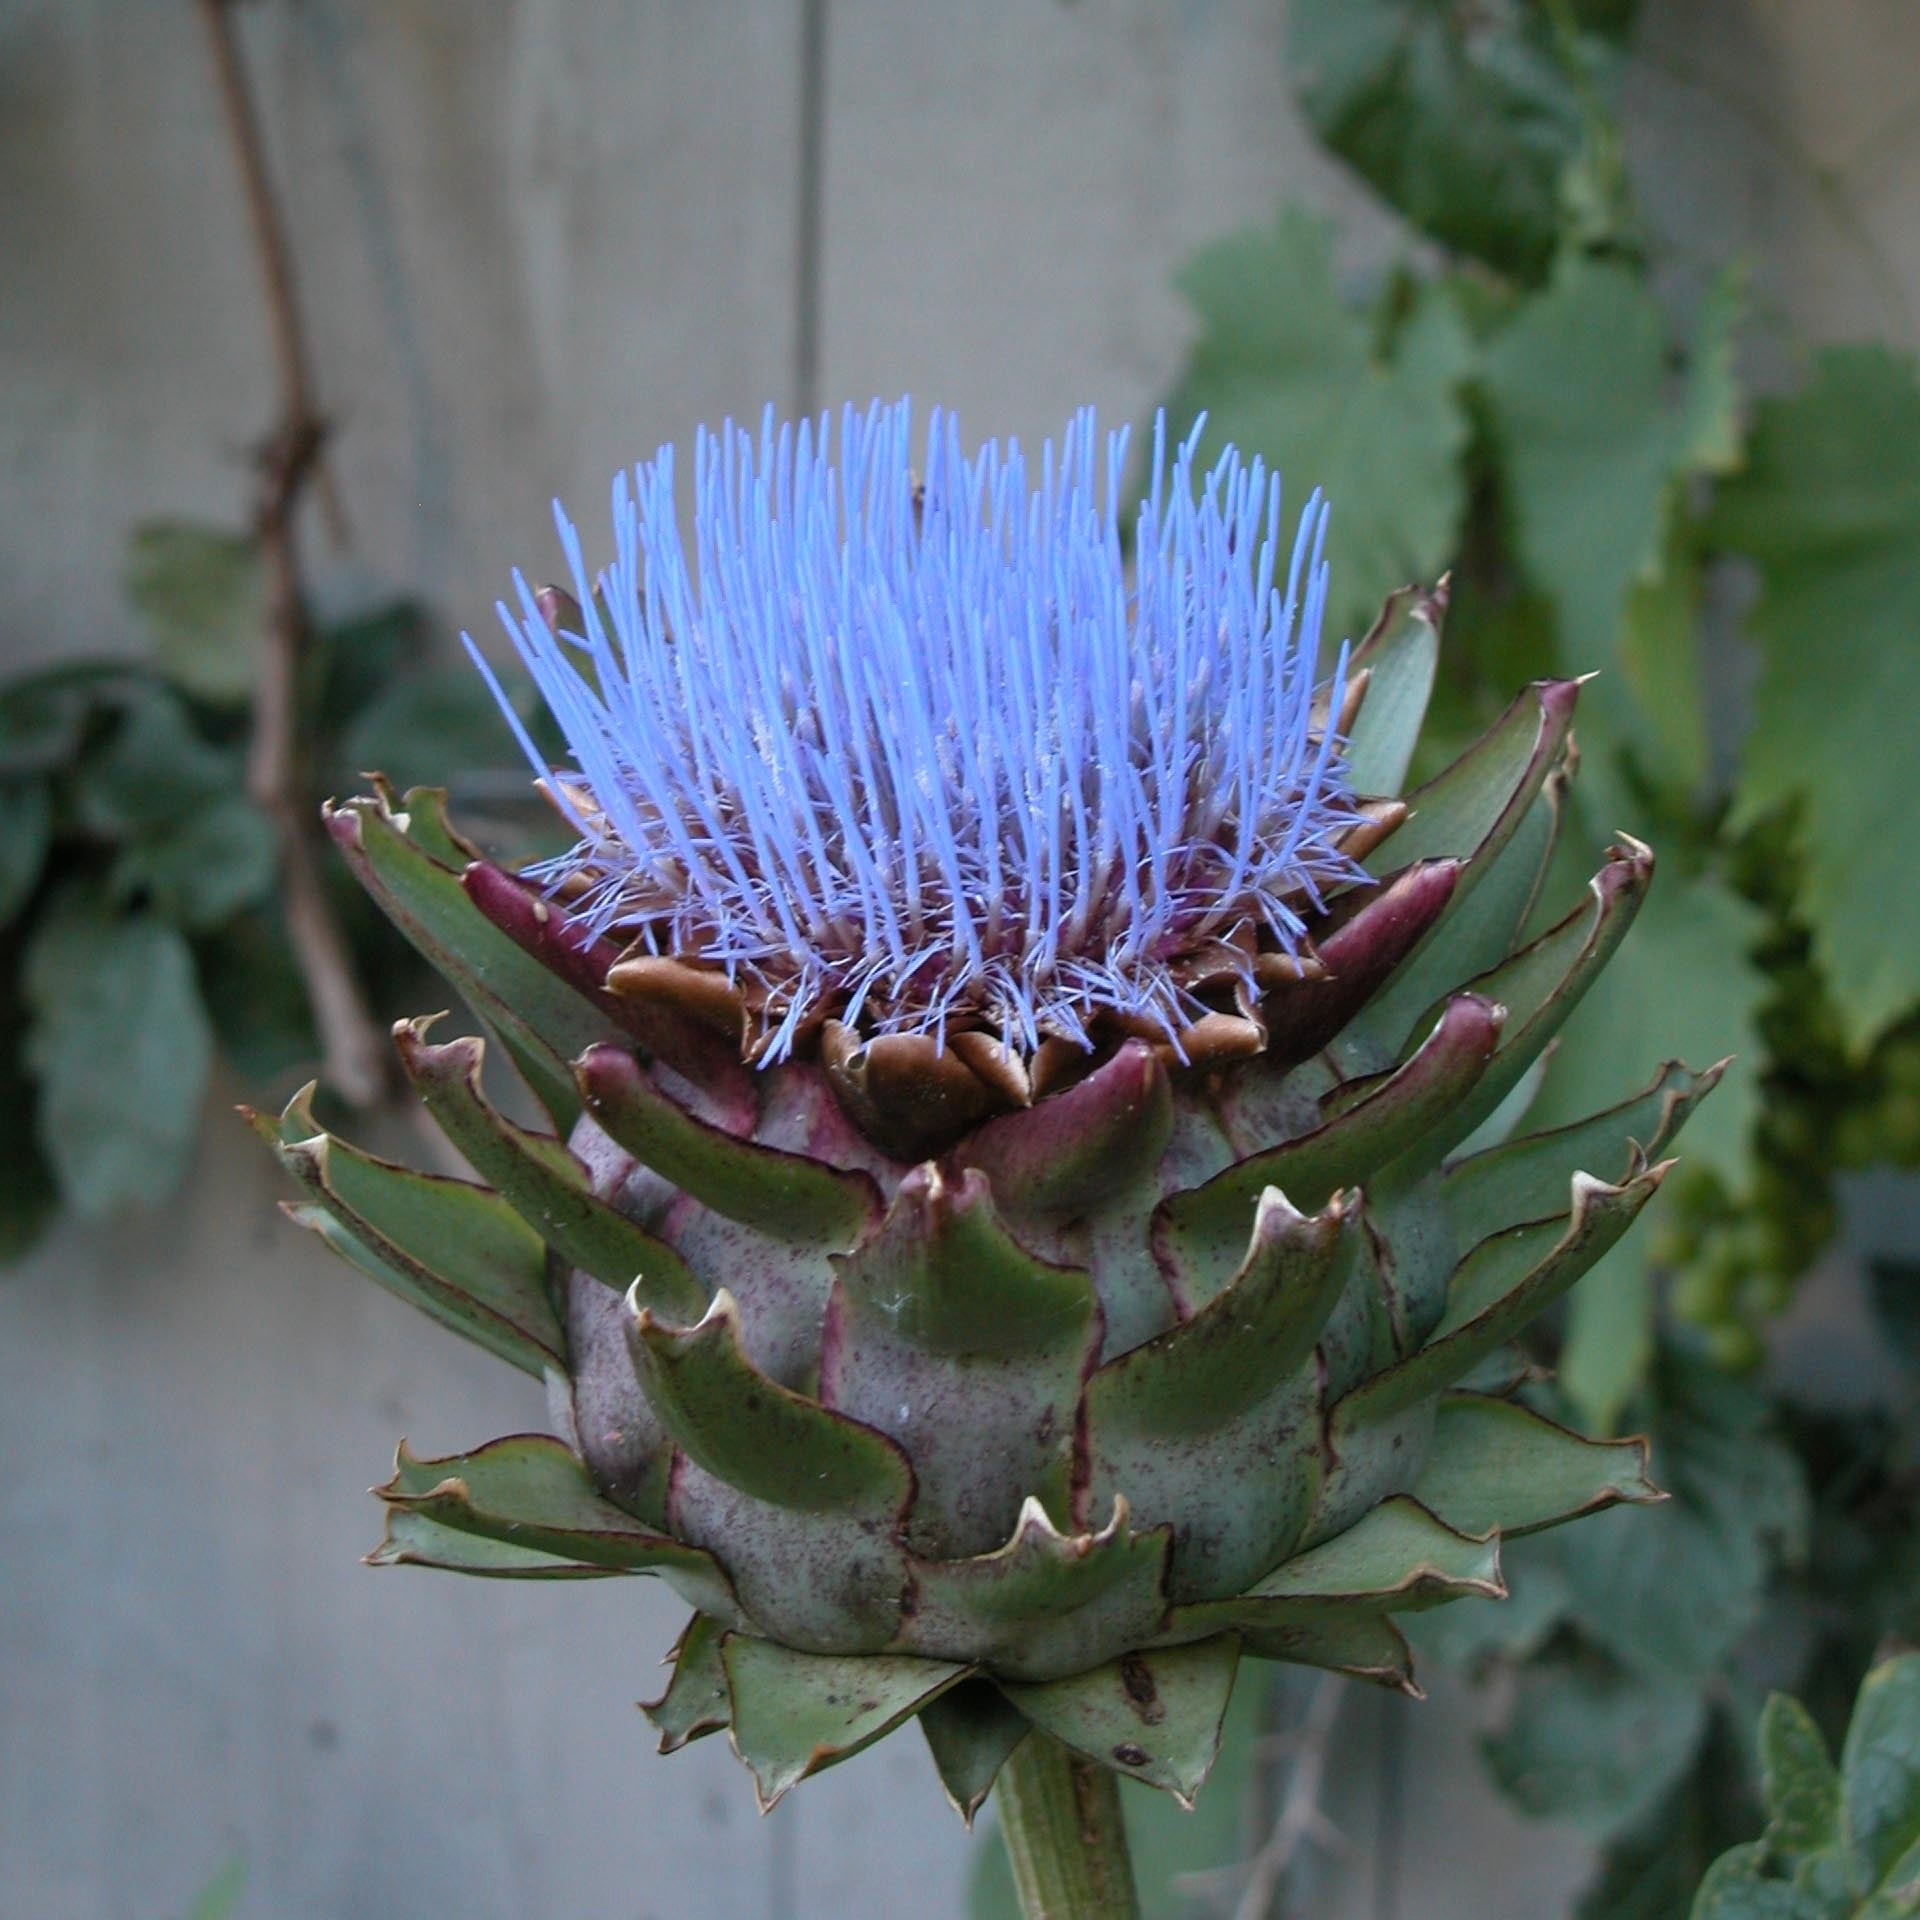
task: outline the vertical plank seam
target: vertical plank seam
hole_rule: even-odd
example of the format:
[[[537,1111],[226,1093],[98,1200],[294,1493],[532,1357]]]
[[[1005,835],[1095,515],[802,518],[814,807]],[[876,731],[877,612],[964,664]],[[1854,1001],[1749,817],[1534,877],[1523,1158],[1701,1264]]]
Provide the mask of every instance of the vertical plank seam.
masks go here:
[[[820,279],[822,245],[827,19],[828,0],[801,0],[798,183],[792,400],[797,419],[811,416],[819,405]]]

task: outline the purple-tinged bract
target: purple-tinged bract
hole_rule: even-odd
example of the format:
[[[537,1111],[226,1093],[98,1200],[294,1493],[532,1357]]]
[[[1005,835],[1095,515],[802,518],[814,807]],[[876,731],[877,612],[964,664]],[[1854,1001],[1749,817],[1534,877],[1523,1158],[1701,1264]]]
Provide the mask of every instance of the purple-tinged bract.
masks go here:
[[[966,452],[954,417],[934,412],[916,463],[908,404],[845,412],[835,448],[826,419],[698,438],[691,552],[678,523],[671,448],[613,484],[614,562],[590,581],[575,528],[556,510],[584,630],[551,627],[524,580],[501,617],[568,740],[577,766],[555,789],[581,839],[546,879],[584,878],[590,919],[635,930],[650,951],[696,955],[757,988],[767,1032],[762,1064],[785,1058],[806,1021],[826,1010],[867,1033],[943,1033],[958,1016],[1028,1052],[1045,1032],[1083,1044],[1101,1012],[1144,1020],[1172,1037],[1203,1011],[1175,964],[1206,946],[1235,942],[1250,986],[1255,944],[1293,954],[1325,892],[1360,876],[1338,842],[1358,823],[1328,713],[1339,713],[1346,652],[1319,686],[1326,513],[1316,494],[1283,545],[1279,479],[1230,451],[1196,481],[1193,437],[1168,456],[1160,434],[1129,557],[1120,526],[1127,434],[1099,437],[1087,411],[1030,467],[1017,442]]]
[[[763,1801],[917,1719],[952,1802],[969,1816],[1028,1739],[1190,1799],[1206,1774],[1241,1660],[1309,1663],[1411,1690],[1400,1612],[1503,1591],[1499,1539],[1654,1494],[1642,1442],[1583,1439],[1516,1398],[1515,1341],[1624,1235],[1666,1174],[1665,1148],[1718,1076],[1673,1064],[1576,1124],[1514,1132],[1552,1038],[1618,949],[1653,878],[1650,850],[1624,836],[1573,900],[1549,901],[1578,683],[1529,686],[1452,765],[1405,789],[1438,654],[1445,590],[1403,592],[1322,683],[1315,646],[1325,594],[1317,503],[1283,552],[1275,484],[1230,456],[1195,484],[1191,446],[1156,454],[1130,560],[1116,507],[1125,453],[1082,416],[1032,478],[1015,450],[966,456],[950,420],[934,419],[915,481],[904,407],[844,420],[835,460],[812,428],[701,441],[691,547],[682,546],[666,455],[616,490],[615,564],[594,583],[564,522],[579,598],[523,591],[516,640],[570,738],[577,768],[551,781],[580,845],[543,873],[509,873],[462,840],[435,790],[379,791],[328,811],[343,857],[488,1035],[399,1027],[401,1065],[473,1180],[410,1171],[327,1134],[304,1094],[260,1128],[308,1197],[293,1213],[364,1274],[550,1388],[553,1430],[396,1462],[377,1560],[528,1580],[659,1575],[695,1610],[652,1716],[667,1749],[726,1728]],[[529,1099],[495,1104],[502,1055]]]

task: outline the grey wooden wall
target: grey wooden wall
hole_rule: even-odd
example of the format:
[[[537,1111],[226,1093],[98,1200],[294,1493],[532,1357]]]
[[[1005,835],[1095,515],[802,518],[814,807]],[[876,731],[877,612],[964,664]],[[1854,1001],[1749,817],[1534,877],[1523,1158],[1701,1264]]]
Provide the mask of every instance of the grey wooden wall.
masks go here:
[[[1185,323],[1167,276],[1194,244],[1293,195],[1338,213],[1357,270],[1400,245],[1389,221],[1309,145],[1288,105],[1280,0],[763,0],[267,0],[245,22],[296,241],[354,541],[319,557],[324,592],[404,585],[479,630],[511,564],[551,565],[547,501],[558,491],[590,525],[613,469],[723,413],[906,392],[959,407],[970,430],[1040,436],[1082,401],[1137,418],[1178,367]],[[439,1452],[542,1418],[537,1396],[329,1263],[273,1214],[276,1179],[224,1109],[221,1089],[191,1190],[163,1215],[59,1235],[0,1287],[0,1908],[38,1920],[146,1920],[176,1913],[226,1858],[249,1863],[242,1914],[268,1920],[563,1916],[958,1914],[967,1852],[910,1737],[812,1783],[765,1823],[721,1742],[656,1761],[634,1708],[677,1624],[668,1599],[632,1582],[531,1590],[361,1569],[377,1523],[365,1495],[400,1432]],[[245,450],[272,406],[258,291],[198,34],[185,0],[0,0],[0,667],[139,644],[117,590],[121,543],[139,517],[241,513]],[[1920,292],[1920,16],[1902,0],[1684,0],[1659,12],[1635,108],[1651,197],[1703,246],[1759,255],[1762,285],[1805,333],[1913,337]],[[1583,1865],[1577,1840],[1515,1823],[1478,1786],[1462,1710],[1356,1702],[1331,1801],[1357,1852],[1326,1867],[1326,1913],[1384,1920],[1527,1920],[1561,1911]],[[1408,1800],[1393,1837],[1382,1832],[1374,1747],[1388,1712],[1406,1717]],[[1379,1897],[1389,1840],[1402,1864],[1396,1906]],[[815,215],[803,212],[806,152],[819,155]]]

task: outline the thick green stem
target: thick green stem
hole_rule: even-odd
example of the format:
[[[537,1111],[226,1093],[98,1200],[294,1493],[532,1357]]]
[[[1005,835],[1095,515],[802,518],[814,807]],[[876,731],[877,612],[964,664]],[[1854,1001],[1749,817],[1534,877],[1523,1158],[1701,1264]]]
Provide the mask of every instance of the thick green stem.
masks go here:
[[[1001,1770],[994,1795],[1025,1920],[1137,1920],[1138,1907],[1116,1777],[1035,1727]]]

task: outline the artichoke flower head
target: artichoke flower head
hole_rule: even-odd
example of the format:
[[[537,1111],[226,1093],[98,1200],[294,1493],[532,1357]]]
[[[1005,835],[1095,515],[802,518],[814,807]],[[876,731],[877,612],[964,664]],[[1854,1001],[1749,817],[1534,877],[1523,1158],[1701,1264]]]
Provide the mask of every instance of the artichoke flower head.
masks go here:
[[[1649,1497],[1644,1443],[1584,1440],[1520,1404],[1502,1349],[1622,1235],[1666,1171],[1655,1157],[1717,1076],[1674,1065],[1580,1125],[1508,1139],[1547,1042],[1623,937],[1652,875],[1648,850],[1624,838],[1561,918],[1536,906],[1569,770],[1574,682],[1533,684],[1452,767],[1399,797],[1434,673],[1445,592],[1397,594],[1359,647],[1322,660],[1325,508],[1315,498],[1284,541],[1277,479],[1229,452],[1207,473],[1159,439],[1126,554],[1119,505],[1126,444],[1081,415],[1031,469],[1016,446],[966,453],[953,420],[935,415],[916,454],[906,406],[699,440],[690,551],[680,532],[670,451],[615,484],[613,560],[595,576],[562,516],[574,593],[526,588],[501,615],[572,751],[553,769],[500,701],[577,842],[563,858],[518,875],[480,858],[425,789],[330,808],[329,827],[355,872],[510,1056],[550,1126],[522,1126],[482,1091],[482,1040],[396,1029],[404,1070],[477,1181],[415,1174],[324,1134],[303,1094],[265,1132],[311,1197],[292,1212],[368,1275],[550,1386],[557,1435],[512,1435],[444,1460],[399,1454],[376,1560],[527,1579],[658,1574],[695,1609],[654,1717],[666,1749],[725,1728],[768,1805],[797,1780],[917,1718],[953,1803],[969,1817],[1030,1727],[1106,1767],[1190,1799],[1205,1777],[1240,1660],[1299,1661],[1414,1690],[1397,1612],[1502,1592],[1500,1538]]]

